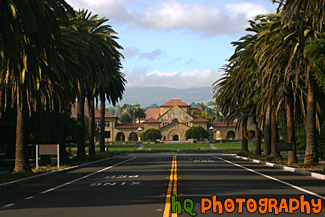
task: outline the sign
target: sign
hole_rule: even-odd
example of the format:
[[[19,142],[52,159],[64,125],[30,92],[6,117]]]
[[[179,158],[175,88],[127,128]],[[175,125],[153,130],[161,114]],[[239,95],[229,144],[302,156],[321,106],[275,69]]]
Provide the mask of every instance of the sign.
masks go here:
[[[276,143],[275,146],[275,150],[278,151],[292,151],[292,143]]]
[[[243,136],[246,140],[250,139],[253,135],[249,130],[245,130],[247,131],[243,132],[242,136],[243,134]]]
[[[60,157],[59,152],[60,152],[59,148],[59,144],[37,144],[36,147],[36,168],[40,167],[39,166],[39,155],[57,155],[57,166],[59,169],[60,165],[59,163],[60,161]]]
[[[57,148],[56,144],[40,144],[39,147],[39,155],[56,155],[57,153]]]

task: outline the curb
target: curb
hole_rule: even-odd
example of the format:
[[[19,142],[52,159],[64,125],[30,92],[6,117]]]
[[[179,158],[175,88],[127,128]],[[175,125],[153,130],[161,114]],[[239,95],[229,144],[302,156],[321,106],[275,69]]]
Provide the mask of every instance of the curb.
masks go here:
[[[44,173],[44,174],[37,175],[30,177],[17,180],[6,183],[0,184],[0,189],[8,188],[8,187],[20,185],[26,183],[32,182],[32,181],[51,176],[63,173],[84,167],[90,165],[102,162],[113,159],[118,158],[115,156],[113,157],[111,157],[95,161],[82,164],[59,170],[51,172]]]
[[[250,161],[254,163],[265,165],[271,167],[277,168],[278,169],[282,169],[285,171],[291,172],[302,175],[306,176],[310,176],[317,179],[324,180],[325,180],[325,175],[324,175],[317,173],[300,169],[295,168],[281,165],[279,164],[272,163],[258,160],[249,158],[248,157],[244,157],[236,155],[235,157],[239,159]]]

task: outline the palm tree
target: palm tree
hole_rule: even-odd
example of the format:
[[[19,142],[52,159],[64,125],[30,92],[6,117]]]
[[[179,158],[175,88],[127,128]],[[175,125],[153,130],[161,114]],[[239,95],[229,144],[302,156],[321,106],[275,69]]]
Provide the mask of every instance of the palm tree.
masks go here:
[[[214,97],[221,109],[223,114],[226,114],[226,119],[229,121],[238,120],[237,124],[242,126],[242,131],[245,132],[248,119],[256,115],[256,104],[260,94],[260,90],[255,88],[258,77],[256,71],[258,67],[254,58],[256,51],[254,47],[257,39],[257,34],[259,27],[255,22],[251,21],[250,26],[246,30],[252,33],[243,37],[237,42],[231,43],[236,46],[235,53],[229,58],[229,63],[225,68],[226,76],[214,83],[214,87],[215,93]],[[247,141],[244,137],[242,140],[242,151],[248,151],[248,146]],[[260,140],[256,140],[256,146],[260,146]],[[256,151],[260,148],[256,147]]]
[[[59,23],[67,23],[67,12],[72,13],[70,6],[63,0],[48,0],[36,1],[32,4],[26,0],[19,1],[19,3],[7,0],[3,0],[0,4],[1,21],[0,36],[1,63],[0,67],[0,96],[4,98],[11,98],[17,107],[16,146],[16,158],[14,172],[30,170],[29,157],[26,148],[26,124],[28,115],[35,106],[35,91],[40,90],[40,82],[46,79],[50,79],[47,83],[49,87],[56,81],[52,79],[52,74],[56,73],[54,70],[48,71],[39,70],[45,65],[49,65],[49,61],[57,47],[57,42],[60,36]],[[0,108],[6,108],[6,103],[2,106],[2,98],[0,101]]]
[[[294,96],[297,91],[300,76],[305,76],[306,80],[307,91],[306,104],[307,102],[306,121],[306,141],[305,164],[311,164],[317,162],[318,160],[316,148],[316,102],[317,100],[315,95],[317,86],[311,65],[306,59],[303,54],[306,46],[311,41],[320,36],[319,32],[317,32],[317,29],[322,29],[322,25],[324,25],[324,1],[301,1],[280,1],[283,5],[283,9],[281,15],[283,25],[279,27],[280,31],[276,34],[279,35],[281,40],[274,41],[270,54],[263,56],[268,56],[271,58],[263,58],[266,66],[265,68],[268,75],[280,72],[284,73],[284,76],[278,76],[284,78],[287,85],[290,85],[290,78],[295,76],[294,89]],[[281,70],[274,70],[275,68],[279,69],[280,66]],[[302,102],[305,99],[301,98]],[[290,131],[292,128],[288,128]]]
[[[101,152],[105,151],[105,105],[106,95],[108,99],[112,94],[112,103],[115,104],[124,90],[117,89],[119,95],[115,96],[116,92],[110,90],[109,85],[111,86],[112,82],[122,82],[122,80],[114,80],[113,78],[116,74],[123,75],[120,73],[121,65],[120,60],[122,56],[118,50],[123,48],[114,40],[118,38],[113,35],[117,33],[108,25],[103,25],[109,20],[105,18],[98,18],[98,15],[91,15],[91,13],[86,10],[82,10],[77,13],[77,19],[81,21],[81,25],[80,26],[85,36],[86,42],[88,46],[85,57],[90,65],[87,76],[87,80],[83,84],[83,89],[85,89],[88,100],[89,109],[90,149],[89,147],[90,154],[94,154],[94,137],[93,133],[94,129],[94,113],[93,111],[94,107],[93,98],[99,96],[101,103],[100,113],[101,117],[100,148]],[[81,150],[84,150],[84,144],[80,143]]]
[[[311,21],[309,24],[317,30],[321,32],[323,28],[325,17],[325,7],[324,9],[325,1],[323,0],[299,0],[295,1],[281,0],[273,0],[273,2],[278,2],[279,4],[278,10],[281,10],[281,14],[282,22],[287,25],[299,28],[303,22],[307,22]]]

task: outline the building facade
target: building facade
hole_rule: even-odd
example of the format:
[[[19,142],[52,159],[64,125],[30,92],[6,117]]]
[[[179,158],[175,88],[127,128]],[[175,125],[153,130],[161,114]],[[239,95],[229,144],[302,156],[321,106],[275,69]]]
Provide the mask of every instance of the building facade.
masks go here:
[[[152,128],[160,130],[162,137],[161,141],[186,141],[186,132],[190,127],[197,126],[201,126],[211,134],[211,139],[218,140],[228,139],[233,140],[242,138],[241,128],[236,128],[236,122],[231,123],[221,122],[210,122],[202,118],[193,117],[190,113],[191,110],[190,105],[178,99],[173,99],[160,106],[160,108],[152,108],[146,111],[146,118],[138,121],[138,123],[123,124],[119,122],[117,117],[106,112],[105,115],[105,129],[106,141],[139,141],[140,135],[143,131]],[[99,110],[95,108],[95,120],[97,131],[100,131],[100,119]],[[255,135],[253,122],[249,122],[247,129],[250,130],[253,135]],[[85,114],[88,114],[86,110],[89,109],[85,106]],[[71,114],[76,117],[75,111]]]

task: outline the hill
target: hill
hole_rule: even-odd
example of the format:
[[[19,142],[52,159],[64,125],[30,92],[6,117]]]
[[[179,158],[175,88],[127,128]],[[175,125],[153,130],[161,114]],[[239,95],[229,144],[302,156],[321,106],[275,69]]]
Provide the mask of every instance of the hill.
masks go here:
[[[171,99],[176,98],[180,99],[185,102],[188,103],[199,101],[208,101],[213,99],[213,87],[193,88],[181,89],[161,87],[127,87],[125,92],[123,96],[123,100],[117,104],[125,104],[123,103],[132,104],[139,104],[145,107],[155,103],[159,105],[163,104]]]

